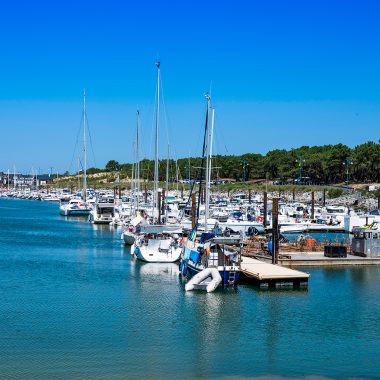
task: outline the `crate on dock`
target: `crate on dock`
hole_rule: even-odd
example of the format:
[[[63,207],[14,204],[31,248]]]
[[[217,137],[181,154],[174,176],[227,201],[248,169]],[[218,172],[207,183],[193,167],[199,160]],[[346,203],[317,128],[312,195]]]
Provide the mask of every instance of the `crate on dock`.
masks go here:
[[[347,257],[347,247],[345,246],[341,246],[325,245],[324,248],[324,256],[327,257]]]

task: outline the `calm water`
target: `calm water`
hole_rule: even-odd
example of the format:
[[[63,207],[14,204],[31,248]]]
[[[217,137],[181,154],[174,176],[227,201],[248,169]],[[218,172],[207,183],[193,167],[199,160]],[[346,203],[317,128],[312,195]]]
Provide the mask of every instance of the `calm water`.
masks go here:
[[[120,232],[109,228],[96,228],[82,220],[66,220],[58,214],[57,204],[0,199],[0,378],[19,379],[42,379],[225,378],[236,379],[274,376],[296,378],[321,376],[328,378],[380,378],[380,267],[332,269],[312,269],[309,291],[262,291],[247,285],[210,294],[185,293],[175,265],[140,264],[133,261],[119,239]]]

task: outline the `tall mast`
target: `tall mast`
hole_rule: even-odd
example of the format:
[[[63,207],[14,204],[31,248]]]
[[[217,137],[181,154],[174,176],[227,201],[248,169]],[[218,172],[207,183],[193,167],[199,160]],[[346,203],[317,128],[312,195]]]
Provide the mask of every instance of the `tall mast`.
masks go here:
[[[176,160],[176,189],[178,193],[178,183],[179,179],[178,166],[178,160]]]
[[[14,168],[13,175],[13,179],[14,191],[16,188],[16,168],[14,164],[13,170]]]
[[[83,178],[83,198],[84,202],[86,202],[86,198],[87,194],[86,195],[87,189],[87,176],[86,172],[87,168],[86,155],[86,93],[84,88],[84,92],[83,113],[83,149],[84,157]]]
[[[206,193],[206,206],[209,202],[211,190],[211,183],[212,163],[212,156],[213,140],[214,124],[214,120],[215,110],[216,109],[212,108],[211,115],[211,127],[209,137],[209,145],[208,154],[209,166],[206,189],[207,192],[208,189],[208,194]]]
[[[10,186],[10,182],[9,184],[10,180],[10,171],[8,167],[8,171],[7,175],[8,173],[7,180],[7,189],[9,192]]]
[[[132,168],[131,187],[131,207],[135,207],[136,210],[136,202],[135,204],[136,197],[135,174],[136,167],[135,160],[135,142],[133,142],[132,147],[132,154],[134,158],[132,164]]]
[[[211,129],[209,124],[210,106],[210,95],[208,94],[206,95],[207,99],[207,107],[206,130],[206,164],[205,187],[205,193],[206,191],[205,198],[205,232],[209,231],[208,230],[208,226],[207,224],[209,216],[209,192],[210,188],[209,188],[210,166],[210,158],[209,160],[210,152]],[[202,182],[202,177],[201,180]]]
[[[78,177],[77,192],[80,190],[80,158],[78,157],[77,163],[78,167],[78,171],[77,176]]]
[[[200,168],[199,183],[198,197],[196,217],[196,225],[197,225],[199,221],[200,209],[202,189],[202,185],[204,173],[204,167],[203,167],[205,159],[205,157],[207,162],[207,145],[208,135],[209,117],[210,101],[210,97],[207,93],[206,95],[207,101],[207,106],[205,126],[203,144],[202,152],[202,156]],[[205,226],[205,230],[207,233],[207,220],[208,214],[207,216],[205,212],[205,217],[206,221]],[[207,182],[207,169],[206,171],[205,182]],[[207,208],[206,206],[206,211],[208,212]]]
[[[156,115],[155,142],[155,156],[154,179],[154,188],[153,201],[154,199],[153,208],[153,215],[155,210],[158,205],[158,143],[159,121],[159,115],[160,93],[160,60],[155,63],[157,67],[157,97],[156,102],[157,100],[156,109]]]
[[[140,113],[138,109],[137,114],[137,127],[136,146],[136,161],[137,166],[136,171],[137,171],[136,176],[136,181],[137,195],[136,193],[137,204],[136,211],[139,207],[139,203],[140,185],[140,172],[139,145],[139,139],[140,119]]]
[[[166,173],[166,195],[168,194],[169,188],[169,165],[170,149],[170,145],[168,144],[167,158]]]

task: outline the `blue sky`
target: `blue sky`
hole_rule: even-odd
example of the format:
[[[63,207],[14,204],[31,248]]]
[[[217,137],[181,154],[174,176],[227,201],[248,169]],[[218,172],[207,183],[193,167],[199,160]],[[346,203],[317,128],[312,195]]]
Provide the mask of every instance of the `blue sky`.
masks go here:
[[[88,164],[103,167],[109,159],[131,162],[137,107],[141,110],[142,132],[142,152],[151,158],[153,154],[152,128],[156,71],[154,60],[161,59],[164,101],[161,124],[160,145],[161,156],[166,156],[166,144],[170,142],[172,154],[178,157],[199,155],[205,108],[204,93],[211,88],[213,101],[216,110],[215,147],[218,154],[264,153],[271,149],[343,142],[350,146],[379,138],[380,102],[380,6],[378,1],[311,0],[307,1],[197,1],[15,1],[0,3],[0,126],[1,132],[0,171],[15,167],[26,172],[38,167],[43,171],[52,166],[60,171],[75,170],[70,161],[80,153],[74,151],[81,116],[83,87],[88,91],[88,117],[92,135],[94,155]]]

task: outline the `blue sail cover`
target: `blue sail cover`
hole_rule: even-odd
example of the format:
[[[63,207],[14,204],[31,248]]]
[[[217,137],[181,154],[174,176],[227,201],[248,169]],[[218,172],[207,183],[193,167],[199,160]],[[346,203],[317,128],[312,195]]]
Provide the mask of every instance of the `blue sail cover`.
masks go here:
[[[207,233],[202,233],[201,237],[200,238],[200,243],[203,244],[207,241],[215,237],[215,234],[211,233],[209,233],[205,232]]]
[[[196,238],[197,226],[197,224],[196,224],[190,233],[188,237],[188,241],[189,240],[194,242]]]

